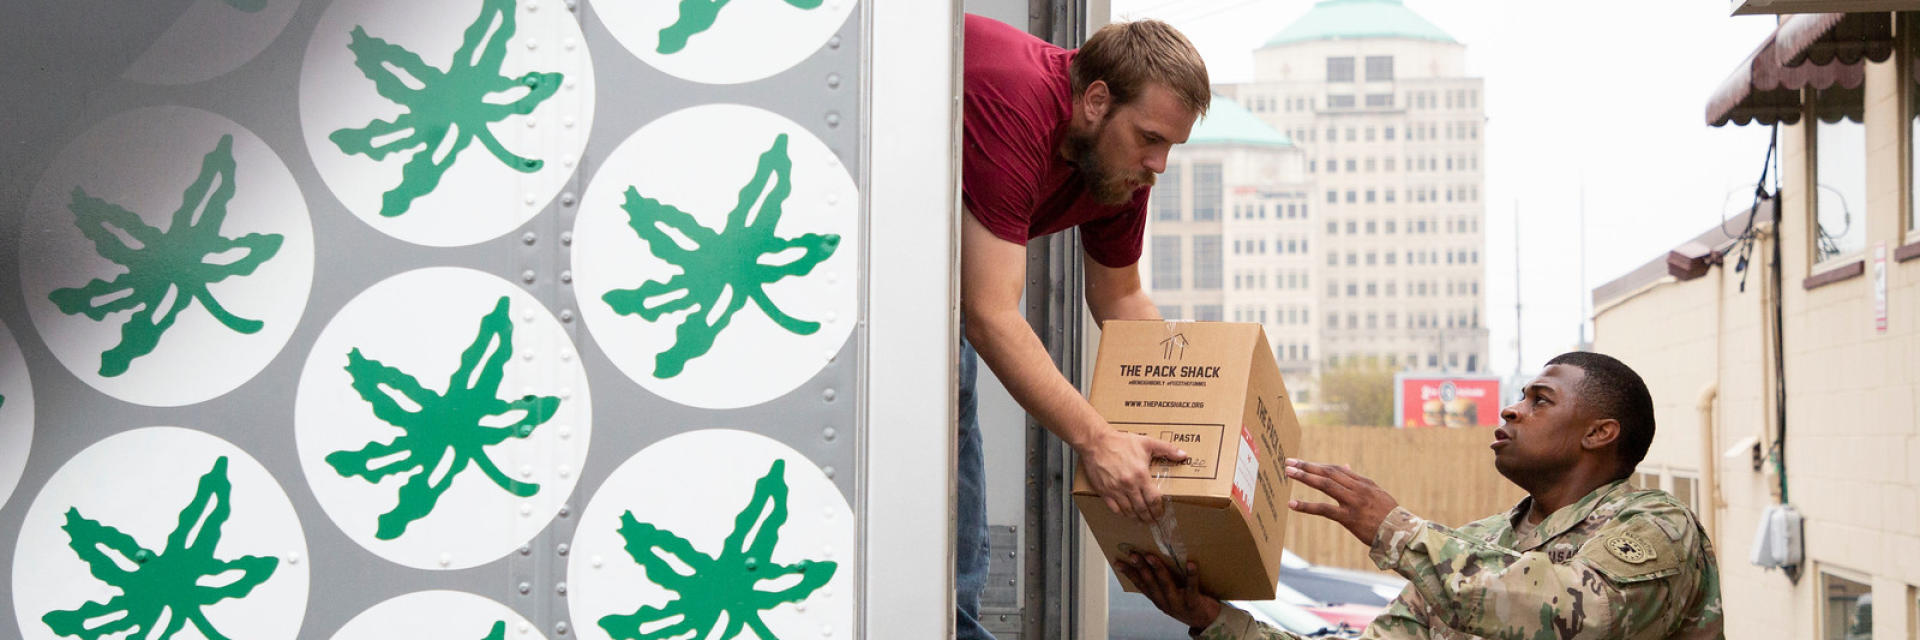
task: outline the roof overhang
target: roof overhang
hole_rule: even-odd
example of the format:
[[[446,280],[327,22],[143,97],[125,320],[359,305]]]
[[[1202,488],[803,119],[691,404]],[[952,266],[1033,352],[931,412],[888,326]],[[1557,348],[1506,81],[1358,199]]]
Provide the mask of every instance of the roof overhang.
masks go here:
[[[1717,87],[1706,108],[1706,120],[1709,125],[1741,124],[1794,124],[1802,115],[1802,88],[1859,90],[1865,78],[1865,61],[1887,61],[1893,50],[1891,13],[1859,14],[1802,14],[1787,18]],[[1849,105],[1820,116],[1827,120],[1857,116],[1858,105]],[[1848,96],[1841,99],[1857,101],[1858,97]]]
[[[1758,15],[1777,14],[1909,11],[1920,10],[1920,0],[1731,0],[1731,14],[1736,15]]]

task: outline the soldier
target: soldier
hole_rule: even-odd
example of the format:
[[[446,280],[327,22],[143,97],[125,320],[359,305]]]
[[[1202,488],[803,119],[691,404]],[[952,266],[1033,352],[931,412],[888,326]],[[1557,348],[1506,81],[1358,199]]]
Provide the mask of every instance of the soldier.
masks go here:
[[[1689,509],[1664,492],[1634,490],[1625,481],[1645,454],[1654,435],[1654,411],[1646,384],[1625,364],[1605,355],[1576,351],[1556,357],[1525,389],[1520,401],[1504,409],[1492,446],[1497,471],[1530,494],[1511,510],[1454,530],[1422,519],[1402,508],[1376,484],[1344,467],[1288,459],[1286,475],[1330,495],[1336,504],[1289,501],[1292,510],[1332,519],[1369,546],[1374,564],[1408,578],[1409,586],[1366,630],[1364,638],[1723,638],[1717,566],[1709,540]],[[1207,640],[1295,638],[1292,634],[1256,623],[1249,614],[1205,595],[1196,581],[1185,580],[1197,567],[1177,572],[1159,557],[1135,555],[1115,567],[1167,614],[1191,626],[1190,635]]]

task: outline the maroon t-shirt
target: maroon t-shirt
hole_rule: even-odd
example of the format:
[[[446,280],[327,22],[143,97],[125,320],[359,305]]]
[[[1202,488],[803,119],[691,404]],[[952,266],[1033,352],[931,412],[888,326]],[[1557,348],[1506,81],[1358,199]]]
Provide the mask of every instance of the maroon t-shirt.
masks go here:
[[[1135,264],[1141,255],[1148,188],[1139,188],[1130,202],[1119,206],[1103,205],[1090,196],[1084,178],[1056,152],[1068,128],[1072,90],[1067,68],[1075,51],[1064,50],[996,20],[967,14],[964,27],[965,36],[962,189],[963,202],[981,224],[999,238],[1023,245],[1030,239],[1079,226],[1086,253],[1103,266],[1120,267]]]

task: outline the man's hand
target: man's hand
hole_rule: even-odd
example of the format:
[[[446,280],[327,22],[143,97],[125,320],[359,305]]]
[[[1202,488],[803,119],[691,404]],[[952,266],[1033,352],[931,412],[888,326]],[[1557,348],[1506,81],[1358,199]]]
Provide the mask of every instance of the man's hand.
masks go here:
[[[1081,463],[1092,486],[1112,511],[1145,522],[1157,520],[1164,511],[1161,494],[1148,471],[1152,459],[1161,458],[1176,462],[1184,462],[1188,454],[1171,444],[1136,434],[1113,430],[1103,422],[1099,436],[1078,451]]]
[[[1210,626],[1218,616],[1222,606],[1220,601],[1198,592],[1197,565],[1188,561],[1185,574],[1175,574],[1168,569],[1168,563],[1156,555],[1144,556],[1136,552],[1116,563],[1116,570],[1138,588],[1162,612],[1190,627],[1203,628]]]
[[[1337,504],[1313,503],[1290,499],[1289,506],[1294,511],[1325,517],[1342,525],[1364,544],[1371,545],[1385,517],[1398,506],[1397,501],[1371,480],[1355,473],[1343,466],[1334,466],[1303,461],[1289,458],[1286,462],[1286,475],[1326,494],[1336,500]]]

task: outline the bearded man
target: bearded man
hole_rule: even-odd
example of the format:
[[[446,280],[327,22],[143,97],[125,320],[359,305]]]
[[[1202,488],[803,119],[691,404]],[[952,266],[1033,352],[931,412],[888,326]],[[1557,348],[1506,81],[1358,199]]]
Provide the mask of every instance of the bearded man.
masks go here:
[[[1165,167],[1171,146],[1185,141],[1212,97],[1204,63],[1187,38],[1165,23],[1149,20],[1106,25],[1075,51],[1059,48],[1003,23],[969,14],[965,20],[962,187],[963,205],[961,301],[963,332],[959,398],[956,587],[957,637],[968,640],[993,637],[979,623],[979,596],[986,582],[988,553],[982,444],[975,411],[976,352],[1024,409],[1076,451],[1094,487],[1115,512],[1150,521],[1161,509],[1160,493],[1149,482],[1148,462],[1155,457],[1184,461],[1186,455],[1170,444],[1114,430],[1060,373],[1022,312],[1027,241],[1077,227],[1085,249],[1085,301],[1095,320],[1161,318],[1142,286],[1138,270],[1149,190]]]

